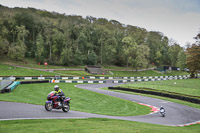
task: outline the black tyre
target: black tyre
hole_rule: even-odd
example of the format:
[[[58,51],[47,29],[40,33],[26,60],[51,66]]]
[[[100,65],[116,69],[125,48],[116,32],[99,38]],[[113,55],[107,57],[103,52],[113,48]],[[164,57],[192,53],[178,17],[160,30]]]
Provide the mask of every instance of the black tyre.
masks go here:
[[[163,117],[165,117],[165,114],[163,113],[160,115]]]
[[[54,106],[50,103],[47,103],[45,104],[45,108],[47,111],[51,111],[53,107]]]
[[[68,112],[70,110],[70,106],[69,103],[63,103],[63,104],[62,108],[63,112]]]

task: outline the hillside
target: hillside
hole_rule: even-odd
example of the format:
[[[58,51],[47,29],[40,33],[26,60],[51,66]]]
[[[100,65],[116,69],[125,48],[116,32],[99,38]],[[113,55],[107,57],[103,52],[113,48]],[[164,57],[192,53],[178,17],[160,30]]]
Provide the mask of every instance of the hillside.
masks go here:
[[[16,60],[24,60],[25,57],[35,58],[39,64],[46,61],[50,64],[55,65],[62,65],[66,66],[75,65],[105,65],[130,66],[136,68],[146,68],[151,64],[158,66],[165,64],[175,66],[178,61],[178,53],[184,50],[179,45],[174,42],[170,42],[168,38],[160,32],[154,31],[147,31],[146,29],[130,25],[125,25],[115,20],[108,20],[104,18],[97,18],[90,16],[84,18],[80,16],[61,14],[54,12],[49,12],[44,10],[40,10],[32,8],[10,8],[0,5],[0,54]]]

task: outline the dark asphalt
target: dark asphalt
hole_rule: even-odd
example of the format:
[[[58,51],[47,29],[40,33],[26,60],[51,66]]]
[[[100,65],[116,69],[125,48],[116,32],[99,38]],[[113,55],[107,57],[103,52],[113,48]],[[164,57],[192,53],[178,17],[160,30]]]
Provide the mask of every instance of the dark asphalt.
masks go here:
[[[107,83],[105,84],[81,84],[76,86],[79,88],[85,89],[99,93],[116,97],[139,103],[142,103],[152,105],[157,107],[164,106],[166,110],[166,117],[161,117],[159,113],[155,113],[150,115],[138,116],[110,116],[94,114],[75,111],[70,110],[67,114],[61,111],[63,110],[53,110],[49,112],[45,110],[44,106],[20,103],[4,102],[0,102],[0,120],[5,120],[26,119],[55,119],[76,118],[106,118],[117,119],[135,121],[150,123],[158,124],[162,125],[177,126],[183,125],[200,121],[200,110],[195,108],[190,107],[162,100],[143,96],[127,94],[105,90],[98,89],[101,88],[112,86],[113,86],[117,85],[112,83]]]

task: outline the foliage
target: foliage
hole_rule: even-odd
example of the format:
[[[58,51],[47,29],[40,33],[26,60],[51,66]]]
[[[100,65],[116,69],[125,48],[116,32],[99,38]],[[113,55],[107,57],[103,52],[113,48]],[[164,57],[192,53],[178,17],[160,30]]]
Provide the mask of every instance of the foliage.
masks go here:
[[[150,50],[149,59],[150,63],[155,64],[157,66],[161,66],[159,65],[166,64],[164,65],[168,64],[170,65],[168,61],[169,59],[168,52],[169,46],[170,48],[168,38],[161,33],[159,32],[150,31],[147,37],[146,42],[146,43]]]
[[[11,47],[9,47],[8,54],[8,56],[12,58],[13,59],[19,60],[23,60],[25,56],[26,50],[26,46],[24,42],[25,41],[25,37],[28,33],[28,32],[25,28],[25,26],[16,26],[17,40],[14,44],[11,45]]]
[[[187,48],[187,65],[190,70],[191,74],[192,75],[190,76],[194,78],[196,73],[196,77],[199,70],[200,72],[200,45],[197,45],[193,44],[191,48]]]
[[[186,67],[186,55],[184,51],[185,50],[181,50],[178,54],[178,55],[177,59],[178,57],[177,64],[177,66],[181,69],[179,70],[184,70]]]
[[[139,45],[137,48],[135,63],[136,62],[135,64],[136,70],[140,68],[147,68],[147,67],[149,63],[148,59],[149,55],[149,51],[150,51],[148,46],[144,45]]]
[[[43,53],[44,55],[44,43],[42,35],[39,33],[36,40],[36,50],[35,55],[36,53],[35,57],[36,55],[37,62],[42,63],[43,63],[43,60],[42,60],[44,57]]]
[[[84,18],[81,16],[60,14],[55,12],[50,12],[41,10],[37,10],[33,8],[13,8],[11,9],[0,5],[1,14],[0,15],[0,54],[8,56],[13,59],[18,60],[24,60],[24,57],[33,57],[39,62],[47,61],[51,64],[68,66],[71,65],[112,65],[125,66],[140,67],[142,62],[142,67],[149,66],[149,63],[153,63],[157,66],[164,65],[176,65],[178,54],[180,50],[180,46],[175,43],[170,43],[169,39],[160,32],[151,31],[149,32],[145,29],[139,27],[128,25],[124,25],[115,20],[108,20],[104,18],[95,18],[91,16]],[[148,47],[149,54],[148,59],[145,52],[138,52],[141,50],[136,48]]]
[[[179,53],[182,49],[179,45],[175,43],[176,44],[171,45],[168,52],[169,52],[169,57],[171,62],[171,66],[176,66],[176,62],[178,61],[178,55]]]
[[[137,45],[135,41],[130,37],[124,37],[122,40],[123,46],[122,46],[124,54],[127,60],[127,67],[128,69],[128,65],[132,60],[132,63],[135,56],[135,53]]]
[[[91,65],[95,65],[97,60],[97,57],[95,53],[93,52],[89,53],[88,55],[86,64]]]
[[[190,70],[192,79],[193,78],[199,76],[197,75],[200,70],[200,31],[195,38],[196,39],[196,43],[195,43],[190,47],[187,48],[187,53],[186,51],[187,57],[187,66]]]

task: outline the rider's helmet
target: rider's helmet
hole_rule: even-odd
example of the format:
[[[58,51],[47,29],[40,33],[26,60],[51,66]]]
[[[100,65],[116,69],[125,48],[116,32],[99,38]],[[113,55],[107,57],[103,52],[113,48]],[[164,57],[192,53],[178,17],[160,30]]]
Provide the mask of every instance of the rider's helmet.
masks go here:
[[[59,86],[57,85],[55,85],[54,88],[55,91],[58,91],[59,90]]]
[[[162,108],[163,108],[163,106],[159,107]]]

